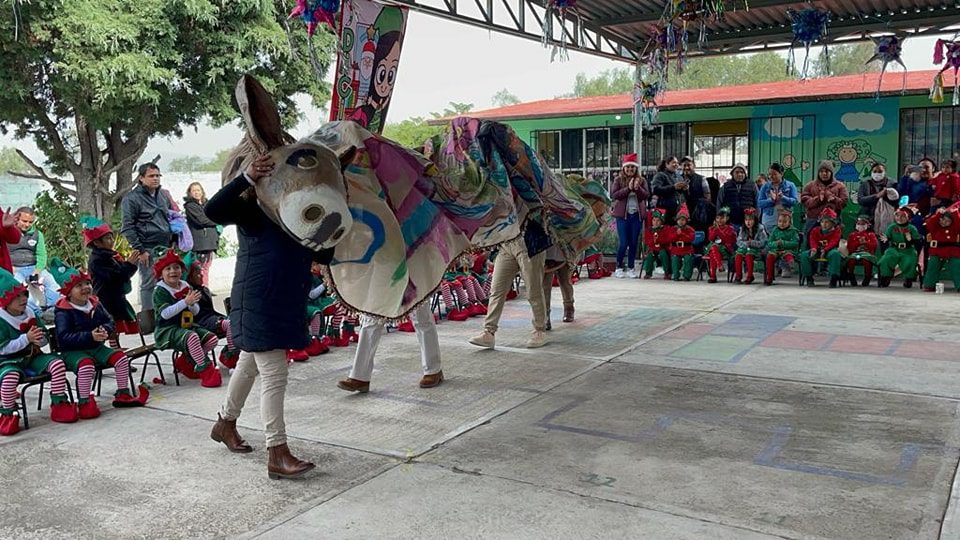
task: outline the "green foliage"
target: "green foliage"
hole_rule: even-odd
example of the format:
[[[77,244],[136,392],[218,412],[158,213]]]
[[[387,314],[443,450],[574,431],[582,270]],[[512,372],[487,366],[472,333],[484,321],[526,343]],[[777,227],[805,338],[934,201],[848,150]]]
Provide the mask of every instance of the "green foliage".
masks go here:
[[[3,147],[0,151],[0,176],[4,175],[9,172],[22,173],[26,173],[30,172],[30,169],[20,156],[16,152],[14,148],[10,147]]]
[[[396,142],[408,148],[416,148],[421,146],[426,141],[432,137],[443,133],[444,126],[440,125],[429,125],[423,117],[415,117],[398,123],[388,123],[384,129],[383,136]]]
[[[454,117],[466,114],[472,110],[474,105],[470,103],[453,102],[449,102],[449,107],[447,107],[441,112],[430,112],[431,116],[436,119]]]
[[[832,46],[829,50],[829,74],[826,70],[828,64],[819,59],[815,66],[815,76],[834,76],[858,74],[869,72],[878,72],[883,64],[877,60],[868,64],[867,61],[873,56],[875,49],[873,42],[864,42],[866,43],[847,44]]]
[[[492,104],[496,107],[502,107],[517,104],[521,102],[519,98],[508,90],[505,88],[497,92],[492,98]]]
[[[79,221],[79,213],[76,202],[61,193],[42,191],[37,196],[34,206],[37,215],[36,226],[43,233],[49,258],[58,257],[73,266],[85,266],[86,260],[81,227]]]
[[[786,59],[780,54],[768,51],[749,55],[723,56],[715,56],[691,59],[685,67],[682,74],[670,73],[667,85],[670,90],[705,88],[760,83],[786,80],[794,77],[787,74]]]
[[[213,159],[208,159],[198,156],[188,156],[172,160],[165,168],[172,172],[221,172],[232,149],[228,148],[219,151]]]
[[[219,238],[218,247],[215,255],[220,258],[235,256],[239,250],[239,246],[237,242],[229,240],[222,233]]]
[[[563,97],[581,97],[615,95],[631,92],[634,86],[634,68],[614,68],[609,70],[604,70],[594,77],[589,77],[584,73],[579,73],[575,79],[573,92]]]

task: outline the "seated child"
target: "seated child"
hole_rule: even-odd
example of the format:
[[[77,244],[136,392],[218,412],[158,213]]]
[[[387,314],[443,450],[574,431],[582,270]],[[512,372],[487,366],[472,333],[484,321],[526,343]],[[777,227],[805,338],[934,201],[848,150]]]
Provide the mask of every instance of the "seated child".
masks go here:
[[[328,334],[332,337],[333,341],[332,345],[336,347],[346,347],[352,342],[358,342],[358,335],[355,328],[359,325],[358,317],[350,315],[346,307],[338,301],[330,308],[333,313],[332,321],[328,330]],[[299,359],[293,358],[294,361],[300,361]]]
[[[828,264],[828,273],[830,277],[830,288],[836,288],[841,278],[842,256],[838,249],[842,236],[842,229],[837,225],[837,213],[830,208],[825,208],[820,215],[820,225],[810,230],[808,242],[808,249],[802,250],[800,256],[801,275],[805,278],[807,287],[814,287],[815,262],[826,260]]]
[[[933,291],[943,270],[946,269],[955,289],[960,293],[960,203],[956,203],[948,208],[941,208],[926,219],[926,225],[929,257],[924,278],[923,287],[925,291]]]
[[[134,250],[125,258],[114,250],[114,234],[108,225],[94,218],[88,216],[81,219],[85,246],[91,249],[87,264],[93,287],[93,292],[112,319],[117,333],[122,334],[138,334],[140,330],[134,309],[125,296],[132,291],[131,279],[138,269],[136,264],[140,253]],[[118,342],[112,337],[110,345],[115,348],[119,348]]]
[[[91,419],[101,414],[91,390],[97,369],[114,368],[117,388],[112,405],[119,408],[144,406],[150,394],[145,386],[141,385],[137,396],[133,395],[129,386],[130,361],[123,351],[113,349],[104,344],[115,331],[112,320],[93,292],[90,276],[71,268],[67,272],[68,278],[60,290],[63,297],[56,305],[55,312],[57,345],[66,367],[77,375],[77,394],[79,419]]]
[[[181,279],[186,268],[179,256],[171,249],[155,263],[153,268],[157,283],[153,296],[157,326],[154,334],[157,348],[177,351],[174,357],[175,367],[188,378],[201,378],[201,386],[210,388],[219,387],[222,382],[221,375],[215,363],[207,359],[207,354],[215,348],[219,341],[216,334],[196,324],[194,319],[200,311],[199,301],[201,294]]]
[[[192,252],[184,256],[184,263],[188,269],[187,276],[187,283],[201,296],[198,301],[199,311],[194,317],[194,323],[215,334],[219,338],[226,338],[227,346],[221,350],[219,358],[220,364],[229,369],[235,369],[240,352],[235,346],[230,328],[230,321],[227,316],[215,310],[212,294],[208,288],[203,285],[203,274],[201,262],[195,258]]]
[[[673,238],[673,227],[665,225],[666,210],[657,208],[649,212],[650,226],[645,228],[643,234],[643,240],[646,251],[643,261],[644,280],[651,278],[658,259],[663,267],[665,280],[671,280],[669,247]]]
[[[878,263],[880,279],[878,284],[882,288],[888,287],[898,266],[904,279],[904,288],[911,288],[916,277],[917,271],[918,253],[916,247],[916,243],[919,238],[919,233],[917,229],[910,221],[917,212],[914,206],[907,205],[898,209],[894,216],[894,222],[887,229],[885,235],[890,246],[885,250]]]
[[[304,351],[310,356],[316,356],[327,353],[333,342],[330,336],[322,335],[324,318],[327,314],[326,312],[335,302],[327,290],[322,274],[322,265],[317,262],[311,262],[311,288],[308,293],[307,314],[311,341]]]
[[[686,204],[682,204],[676,215],[676,224],[674,228],[672,241],[669,249],[673,273],[672,278],[676,281],[680,280],[682,267],[682,277],[684,281],[691,281],[693,269],[694,240],[697,232],[688,224],[689,214]]]
[[[66,367],[64,361],[53,354],[44,354],[40,348],[47,345],[46,332],[42,322],[33,311],[28,309],[28,290],[16,277],[5,269],[0,268],[0,435],[7,436],[15,435],[20,429],[17,400],[17,387],[24,376],[38,374],[45,371],[51,375],[50,390],[51,398],[50,417],[53,422],[68,423],[78,421],[77,407],[67,400]]]
[[[486,307],[482,304],[487,298],[479,282],[471,273],[471,265],[467,265],[464,261],[457,259],[450,267],[443,277],[440,287],[442,297],[447,310],[447,319],[453,321],[464,321],[473,316],[483,315],[487,313]],[[455,292],[459,305],[462,309],[458,308],[458,304],[452,296]]]
[[[708,261],[709,277],[708,283],[717,283],[717,273],[720,268],[725,268],[727,263],[733,256],[736,249],[737,234],[734,228],[728,224],[730,208],[725,206],[718,209],[714,224],[710,227],[708,237],[708,244],[704,251]]]
[[[871,228],[871,218],[866,215],[859,215],[856,224],[856,231],[850,234],[847,240],[847,248],[848,256],[845,266],[847,277],[851,286],[857,286],[855,274],[855,268],[859,265],[863,267],[864,277],[861,283],[863,287],[868,287],[872,279],[873,269],[877,262],[876,254],[879,243],[877,236]]]
[[[755,259],[762,255],[762,250],[766,246],[767,236],[764,228],[758,222],[756,208],[745,208],[744,213],[744,223],[739,232],[737,239],[737,249],[735,257],[735,282],[749,284],[753,283],[755,279],[754,274]],[[746,273],[746,280],[742,277]]]
[[[782,260],[789,265],[793,266],[800,243],[798,230],[793,227],[793,212],[789,209],[781,209],[777,217],[777,225],[770,233],[767,243],[767,252],[765,268],[765,285],[772,285],[775,278],[777,262]]]

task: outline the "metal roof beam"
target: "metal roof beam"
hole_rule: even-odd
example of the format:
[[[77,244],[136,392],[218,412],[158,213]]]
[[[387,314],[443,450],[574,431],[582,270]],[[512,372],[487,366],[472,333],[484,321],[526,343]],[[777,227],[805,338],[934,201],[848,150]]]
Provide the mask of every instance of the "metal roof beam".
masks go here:
[[[598,19],[590,21],[594,24],[603,27],[614,27],[632,24],[649,22],[651,23],[659,21],[663,15],[663,10],[655,12],[632,12],[623,16]],[[753,10],[770,7],[785,7],[802,3],[795,0],[749,0],[749,9]]]

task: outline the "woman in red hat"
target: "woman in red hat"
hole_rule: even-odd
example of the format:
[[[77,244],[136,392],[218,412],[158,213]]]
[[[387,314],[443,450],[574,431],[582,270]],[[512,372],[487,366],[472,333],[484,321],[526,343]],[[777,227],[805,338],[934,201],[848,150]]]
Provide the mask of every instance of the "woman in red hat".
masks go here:
[[[647,182],[639,173],[639,167],[636,153],[624,155],[621,171],[614,180],[611,189],[611,195],[614,201],[612,213],[616,220],[619,242],[617,255],[615,278],[638,278],[635,268],[636,253],[642,226],[642,217],[649,194]],[[627,258],[628,268],[625,274],[623,264],[625,254]]]

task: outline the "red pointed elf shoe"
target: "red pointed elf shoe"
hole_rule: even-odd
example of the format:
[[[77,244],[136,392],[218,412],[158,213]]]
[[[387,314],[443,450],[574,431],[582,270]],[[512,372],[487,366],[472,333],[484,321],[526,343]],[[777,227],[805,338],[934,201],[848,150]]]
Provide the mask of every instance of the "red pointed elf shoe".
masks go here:
[[[212,363],[200,373],[201,381],[201,386],[207,388],[216,388],[222,386],[222,378],[219,369]]]
[[[334,346],[334,339],[327,335],[323,335],[320,339],[321,344],[329,349],[330,348]]]
[[[288,350],[286,354],[287,361],[300,362],[304,362],[309,359],[309,355],[305,351],[301,350]]]
[[[174,353],[173,362],[175,369],[189,379],[199,379],[200,377],[196,370],[196,365],[188,359],[186,355],[181,353]]]
[[[397,327],[398,331],[403,332],[410,333],[415,332],[414,326],[411,320],[408,319],[401,323]]]
[[[307,347],[304,351],[311,357],[318,356],[329,352],[329,348],[323,345],[320,339],[313,337]]]
[[[138,388],[138,396],[133,396],[129,390],[121,390],[117,392],[111,405],[116,408],[126,408],[141,407],[145,405],[149,398],[149,390],[146,386],[141,384]]]
[[[345,333],[347,333],[348,341],[353,343],[357,343],[359,341],[359,337],[358,333],[354,330],[349,330]]]
[[[612,272],[608,269],[604,267],[603,266],[600,270],[602,273],[604,277],[610,277],[612,274]]]
[[[603,272],[598,269],[599,270],[594,270],[588,271],[588,278],[594,280],[601,279],[606,276]]]
[[[0,435],[5,436],[11,436],[17,434],[20,430],[19,416],[8,414],[0,415]]]
[[[349,335],[344,332],[337,336],[333,336],[333,347],[347,347],[349,344]]]
[[[479,316],[488,314],[487,308],[482,304],[478,303],[474,304],[468,308],[469,313],[473,316]]]
[[[79,417],[79,413],[75,404],[69,402],[65,399],[58,403],[52,403],[50,407],[50,417],[51,421],[59,423],[73,423],[77,421]]]
[[[573,284],[577,284],[575,283],[579,282],[580,278],[579,274],[575,273],[571,275],[571,283]]]
[[[221,351],[219,358],[219,363],[223,366],[229,369],[235,369],[239,358],[239,350],[230,350],[224,347]]]
[[[518,294],[516,290],[511,289],[506,295],[506,299],[509,301],[514,299],[517,298]]]
[[[446,318],[451,321],[461,322],[467,320],[471,316],[468,310],[453,309],[453,310],[448,311]]]
[[[93,419],[100,416],[101,412],[96,402],[95,398],[91,395],[87,401],[79,404],[78,409],[79,419]]]

